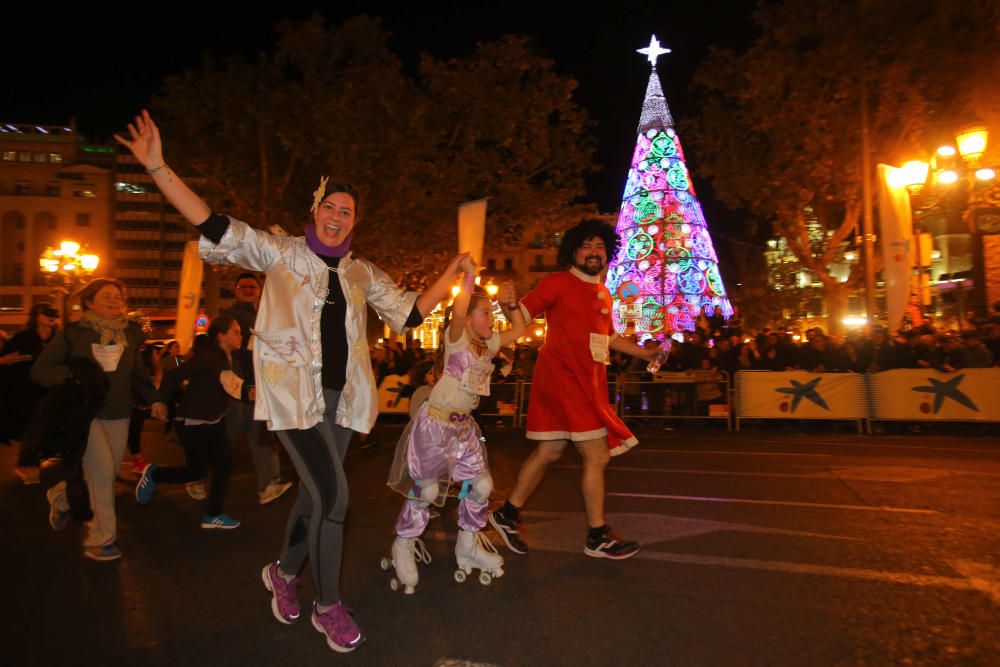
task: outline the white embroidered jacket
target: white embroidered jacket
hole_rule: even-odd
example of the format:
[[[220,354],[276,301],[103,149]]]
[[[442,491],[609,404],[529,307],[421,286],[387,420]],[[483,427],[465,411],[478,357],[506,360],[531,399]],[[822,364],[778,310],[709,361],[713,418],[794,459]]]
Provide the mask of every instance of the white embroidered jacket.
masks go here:
[[[320,321],[331,275],[338,275],[346,301],[345,329],[349,348],[345,384],[336,414],[336,424],[364,433],[369,432],[378,415],[378,401],[366,336],[367,302],[392,329],[401,334],[418,297],[417,293],[400,290],[383,271],[365,260],[352,260],[349,252],[340,262],[338,274],[333,274],[324,262],[308,248],[305,238],[272,235],[230,217],[230,225],[218,245],[203,236],[199,239],[199,256],[208,263],[236,265],[250,270],[266,272],[267,276],[256,320],[253,355],[257,386],[257,398],[254,419],[267,421],[269,430],[307,429],[320,422],[325,408],[321,376],[322,360]]]

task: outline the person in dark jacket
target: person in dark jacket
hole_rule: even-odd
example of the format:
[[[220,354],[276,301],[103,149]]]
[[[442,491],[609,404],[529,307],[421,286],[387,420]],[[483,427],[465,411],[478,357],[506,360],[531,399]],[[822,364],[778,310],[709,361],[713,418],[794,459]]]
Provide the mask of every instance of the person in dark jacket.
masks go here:
[[[267,504],[278,499],[292,487],[291,483],[281,479],[278,451],[274,437],[267,430],[265,422],[253,420],[255,405],[231,398],[226,419],[227,437],[235,446],[241,434],[245,435],[251,454],[257,480],[258,503]],[[255,324],[261,291],[261,281],[256,273],[244,272],[237,276],[235,284],[236,303],[220,313],[238,320],[242,334],[242,342],[239,350],[233,354],[234,371],[249,384],[254,384],[252,351],[249,347],[252,330]]]
[[[186,483],[204,478],[211,467],[212,482],[200,527],[207,529],[234,529],[241,523],[223,512],[223,503],[232,471],[232,455],[226,430],[225,419],[231,397],[249,398],[243,391],[243,382],[232,370],[232,354],[240,349],[242,338],[240,323],[232,317],[223,315],[213,319],[208,328],[209,344],[197,350],[191,360],[164,375],[160,390],[161,395],[169,399],[184,381],[188,383],[177,412],[179,419],[176,424],[179,438],[187,456],[187,463],[182,466],[161,466],[154,463],[146,467],[136,487],[136,499],[142,505],[150,501],[159,483]]]
[[[86,357],[96,362],[104,370],[109,386],[104,405],[91,422],[83,465],[94,513],[93,521],[88,522],[84,544],[84,555],[94,560],[107,561],[122,558],[116,545],[117,527],[115,510],[114,482],[126,450],[128,426],[132,408],[132,389],[138,391],[150,406],[153,418],[166,419],[166,406],[161,402],[144,365],[138,362],[138,355],[145,336],[139,323],[128,319],[125,314],[125,289],[119,280],[99,277],[87,284],[79,293],[83,311],[81,319],[57,333],[30,370],[31,379],[44,387],[56,387],[72,375],[68,362],[72,357]],[[51,514],[70,511],[65,483],[59,483],[47,491]]]
[[[31,307],[26,328],[13,336],[0,348],[0,441],[15,446],[20,446],[25,427],[46,390],[30,380],[29,374],[31,366],[58,331],[59,313],[50,303],[44,302]],[[39,467],[25,455],[23,448],[19,453],[15,472],[25,485],[39,483]]]
[[[61,530],[68,526],[68,514],[81,523],[91,521],[94,517],[84,472],[83,462],[92,421],[103,407],[106,399],[109,383],[103,368],[89,357],[75,356],[66,361],[70,373],[65,381],[47,392],[42,398],[24,430],[22,455],[33,464],[44,459],[59,458],[61,472],[65,481],[65,494],[69,507],[68,512],[50,507],[49,521],[54,530]]]

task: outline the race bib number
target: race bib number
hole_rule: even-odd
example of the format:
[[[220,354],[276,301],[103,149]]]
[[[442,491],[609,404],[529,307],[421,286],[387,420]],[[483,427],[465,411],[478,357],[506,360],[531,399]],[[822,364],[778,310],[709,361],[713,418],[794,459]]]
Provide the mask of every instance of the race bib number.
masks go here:
[[[480,360],[472,363],[463,373],[460,382],[461,389],[467,392],[481,396],[490,396],[490,380],[493,370],[493,363],[486,361]]]
[[[300,367],[308,364],[310,356],[309,348],[301,332],[295,328],[264,332],[254,330],[254,338],[261,344],[261,360],[275,362],[280,361],[291,367]]]
[[[603,364],[608,363],[609,357],[609,336],[604,334],[590,333],[590,351],[594,361]]]
[[[123,346],[119,344],[109,345],[102,345],[95,343],[92,346],[92,354],[95,360],[102,368],[106,372],[110,373],[117,370],[120,360],[124,350]]]

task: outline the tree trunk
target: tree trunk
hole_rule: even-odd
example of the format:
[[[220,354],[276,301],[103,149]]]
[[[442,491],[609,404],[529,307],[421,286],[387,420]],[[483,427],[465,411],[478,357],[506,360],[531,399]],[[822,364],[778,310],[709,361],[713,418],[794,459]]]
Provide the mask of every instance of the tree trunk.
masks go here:
[[[825,285],[824,294],[827,313],[828,335],[842,335],[844,327],[843,320],[846,314],[848,297],[850,291],[846,283],[831,283]]]

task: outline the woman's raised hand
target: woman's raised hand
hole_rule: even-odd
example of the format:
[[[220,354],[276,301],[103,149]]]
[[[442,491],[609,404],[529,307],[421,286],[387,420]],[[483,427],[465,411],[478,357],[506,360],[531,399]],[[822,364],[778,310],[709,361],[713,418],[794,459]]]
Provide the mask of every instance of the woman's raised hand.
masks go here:
[[[130,150],[139,162],[149,171],[164,164],[162,153],[162,145],[158,129],[147,110],[143,110],[141,116],[136,116],[135,122],[128,125],[128,129],[131,136],[131,141],[116,134],[115,139]]]
[[[466,274],[475,275],[478,269],[477,265],[470,255],[465,254],[458,267]]]

